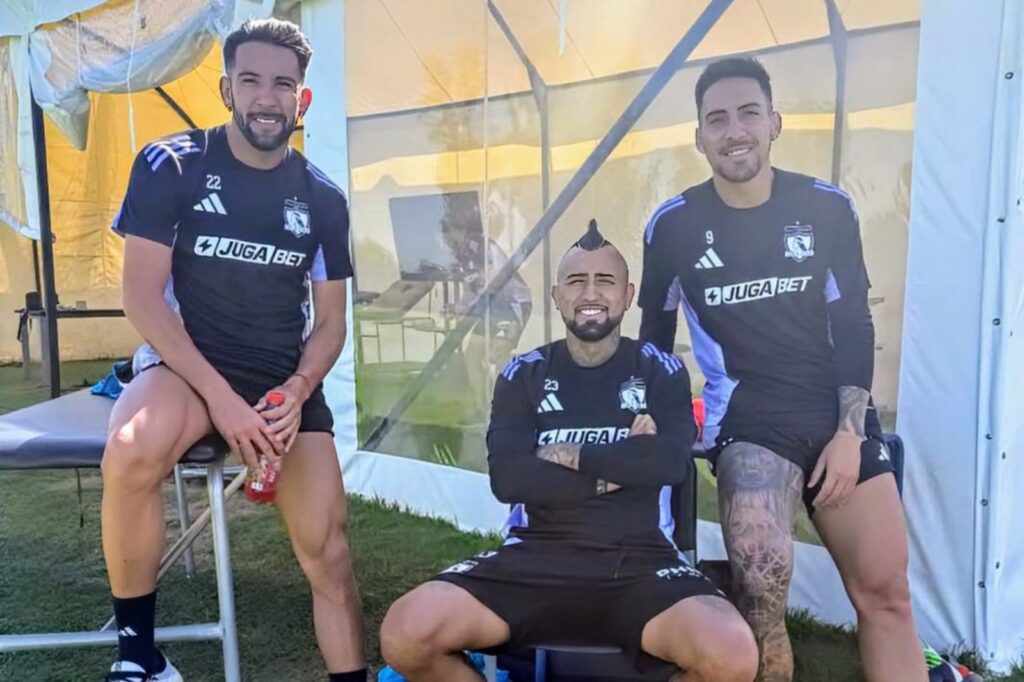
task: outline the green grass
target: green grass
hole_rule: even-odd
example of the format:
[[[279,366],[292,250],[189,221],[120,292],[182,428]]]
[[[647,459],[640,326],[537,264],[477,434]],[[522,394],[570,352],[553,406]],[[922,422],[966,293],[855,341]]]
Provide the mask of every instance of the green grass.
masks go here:
[[[97,628],[109,617],[109,601],[99,541],[100,480],[97,472],[83,472],[84,527],[80,528],[74,473],[49,471],[45,472],[6,472],[0,476],[0,552],[4,568],[0,575],[0,632],[8,633]],[[322,680],[321,662],[312,637],[310,604],[303,578],[291,554],[283,528],[273,508],[251,505],[239,495],[230,502],[232,551],[244,680]],[[402,593],[457,560],[496,545],[497,538],[461,533],[447,523],[408,515],[393,507],[354,498],[350,500],[353,556],[364,605],[369,657],[375,668],[380,665],[376,631],[388,605]],[[854,643],[851,634],[797,617],[794,635],[801,680],[860,681]],[[0,655],[0,679],[51,681],[97,679],[113,659],[114,647]],[[179,566],[172,570],[159,589],[159,622],[164,624],[215,619],[215,587],[209,538],[204,535],[196,546],[199,574],[190,581]],[[219,679],[220,651],[215,643],[169,645],[166,650],[190,682]],[[190,498],[198,511],[204,489],[190,486]],[[172,489],[165,488],[165,503],[171,519]],[[169,540],[177,529],[169,526]]]
[[[0,472],[0,633],[49,632],[98,628],[110,616],[109,595],[100,549],[99,526],[100,479],[96,471],[83,471],[83,527],[79,527],[79,506],[73,472]],[[232,554],[244,680],[324,680],[321,661],[313,639],[310,604],[305,581],[291,553],[284,530],[273,508],[251,505],[239,495],[229,503]],[[408,515],[397,508],[353,497],[350,501],[352,551],[364,606],[368,656],[374,669],[381,665],[376,634],[386,608],[401,594],[449,564],[494,545],[497,538],[462,533],[447,523]],[[853,632],[847,629],[823,625],[800,611],[787,618],[796,656],[796,682],[856,682],[862,679]],[[114,647],[0,654],[0,680],[68,682],[101,678],[115,654]],[[158,624],[210,621],[216,617],[216,593],[209,536],[204,534],[196,544],[199,572],[190,580],[177,565],[160,586]],[[167,651],[190,682],[220,679],[221,653],[216,643],[169,644]],[[24,388],[20,367],[0,367],[0,412],[35,402],[43,397],[39,387]],[[92,363],[64,363],[64,385],[66,389],[90,383],[110,369],[109,360]],[[190,485],[189,496],[195,514],[202,505],[204,488]],[[988,680],[1024,682],[1024,667],[1018,667],[1009,677]],[[172,518],[172,489],[167,485],[164,498],[168,518]],[[958,652],[967,663],[969,652]],[[168,538],[177,531],[172,522]]]
[[[110,615],[109,598],[99,541],[100,480],[97,472],[83,472],[84,527],[80,528],[74,472],[5,472],[0,477],[0,632],[10,633],[99,628]],[[285,532],[274,509],[249,504],[241,495],[230,501],[232,554],[244,680],[320,680],[325,676],[313,636],[308,588],[289,548]],[[496,539],[461,533],[447,523],[406,515],[394,508],[354,498],[350,500],[353,556],[363,598],[369,655],[375,666],[379,665],[376,631],[387,607],[405,591],[456,560],[494,546]],[[114,658],[114,647],[0,654],[0,680],[51,681],[99,679]],[[216,590],[209,537],[205,534],[197,544],[198,575],[190,581],[179,566],[171,571],[160,586],[158,624],[209,621],[216,618]],[[222,679],[220,649],[215,642],[168,645],[166,650],[190,682]],[[190,486],[190,497],[198,511],[204,488]],[[172,488],[166,487],[165,502],[171,518]]]
[[[47,390],[40,380],[40,366],[36,364],[30,366],[30,376],[26,380],[22,365],[18,364],[0,365],[0,414],[39,402],[49,397]],[[88,361],[65,362],[61,364],[61,384],[65,392],[91,385],[108,373],[112,367],[114,360],[94,360]]]

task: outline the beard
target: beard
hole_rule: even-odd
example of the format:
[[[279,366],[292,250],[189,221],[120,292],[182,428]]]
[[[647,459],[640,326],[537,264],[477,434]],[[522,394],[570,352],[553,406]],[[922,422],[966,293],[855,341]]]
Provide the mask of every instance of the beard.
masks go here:
[[[721,177],[730,182],[735,183],[741,183],[749,181],[758,175],[763,166],[763,161],[760,157],[755,155],[749,162],[732,163],[728,161],[720,164],[715,170]]]
[[[256,149],[266,152],[274,151],[287,144],[292,133],[295,129],[295,120],[289,121],[287,117],[283,117],[281,130],[278,134],[264,135],[256,133],[251,122],[236,109],[233,109],[233,119],[236,126],[250,145]]]
[[[609,315],[605,321],[601,322],[589,320],[579,324],[575,319],[564,319],[568,331],[582,341],[587,342],[597,342],[602,340],[611,334],[621,324],[622,316],[615,318]]]

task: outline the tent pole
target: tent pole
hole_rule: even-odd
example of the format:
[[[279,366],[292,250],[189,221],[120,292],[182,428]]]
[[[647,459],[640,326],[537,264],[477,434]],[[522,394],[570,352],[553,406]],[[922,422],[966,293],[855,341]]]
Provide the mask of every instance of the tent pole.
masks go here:
[[[731,4],[733,0],[712,0],[641,89],[558,195],[510,258],[473,300],[467,311],[432,357],[398,398],[388,413],[376,426],[365,442],[364,449],[375,450],[430,380],[446,363],[475,325],[487,300],[502,288],[564,213],[619,143],[680,68],[685,64],[688,57]]]
[[[34,276],[35,290],[38,293],[42,291],[42,287],[40,271],[39,245],[37,240],[32,240],[32,252]]]
[[[548,87],[494,2],[489,0],[488,8],[494,19],[514,50],[527,72],[540,119],[541,149],[542,160],[541,167],[541,179],[542,209],[546,211],[550,203],[550,145],[548,103]],[[548,294],[552,287],[551,266],[550,234],[545,232],[542,243],[543,279],[542,290],[545,345],[550,343],[552,334],[551,305],[551,298]]]
[[[178,102],[160,86],[155,87],[156,92],[185,123],[192,129],[197,129],[198,127],[195,122]]]
[[[40,240],[42,255],[42,271],[44,290],[44,307],[45,311],[43,332],[44,342],[43,374],[47,378],[51,398],[60,397],[60,370],[57,322],[57,294],[55,286],[55,275],[49,189],[48,182],[45,130],[42,110],[35,101],[34,95],[31,96],[33,138],[35,157],[40,226]]]
[[[546,88],[541,95],[541,103],[539,108],[541,135],[541,154],[542,158],[541,179],[542,203],[543,210],[547,211],[550,204],[550,183],[551,155],[548,96]],[[542,254],[543,260],[543,288],[542,292],[544,315],[544,336],[545,344],[551,343],[552,337],[552,299],[549,293],[552,287],[550,232],[544,234]]]
[[[842,167],[843,135],[845,130],[846,108],[845,98],[847,77],[847,50],[848,40],[847,31],[834,0],[824,0],[828,17],[836,71],[836,99],[833,132],[833,145],[831,179],[832,184],[838,185],[841,179]]]

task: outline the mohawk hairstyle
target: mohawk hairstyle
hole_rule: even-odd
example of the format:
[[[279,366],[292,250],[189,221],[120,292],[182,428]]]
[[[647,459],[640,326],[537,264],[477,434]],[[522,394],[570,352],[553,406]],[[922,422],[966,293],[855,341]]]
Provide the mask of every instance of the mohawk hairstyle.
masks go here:
[[[605,239],[598,229],[596,219],[591,219],[588,225],[587,231],[578,241],[573,244],[573,247],[578,247],[586,251],[595,251],[605,246],[612,246],[611,242]]]

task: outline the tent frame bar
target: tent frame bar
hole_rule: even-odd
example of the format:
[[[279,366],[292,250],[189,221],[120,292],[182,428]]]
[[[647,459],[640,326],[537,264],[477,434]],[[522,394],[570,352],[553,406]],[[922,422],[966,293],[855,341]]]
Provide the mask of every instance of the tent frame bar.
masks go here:
[[[835,106],[833,130],[833,151],[832,156],[831,179],[832,184],[838,185],[841,179],[842,169],[843,138],[846,125],[846,95],[847,73],[848,33],[843,21],[842,16],[834,0],[824,0],[828,19],[833,50],[836,75]]]
[[[499,10],[492,0],[488,0],[488,9],[526,69],[540,120],[541,150],[541,191],[542,209],[546,211],[550,204],[550,188],[551,154],[548,97],[548,86]],[[544,334],[545,345],[552,341],[551,298],[548,294],[552,286],[550,235],[545,233],[542,244],[543,276],[542,286]]]
[[[549,232],[616,147],[686,61],[689,56],[729,7],[733,0],[712,0],[656,70],[558,195],[510,258],[474,299],[463,316],[449,333],[442,344],[369,435],[363,449],[378,450],[383,439],[429,382],[461,345],[464,338],[476,324],[488,299],[502,288]]]
[[[44,344],[43,372],[49,386],[51,398],[60,397],[60,379],[59,344],[57,322],[57,294],[55,284],[55,267],[53,249],[53,234],[51,220],[51,205],[49,191],[45,128],[42,110],[36,102],[34,95],[30,92],[32,118],[33,145],[34,146],[40,227],[40,234],[44,304],[45,315],[43,320]]]
[[[199,127],[179,103],[161,86],[156,86],[155,91],[168,105],[190,128],[195,129]]]

